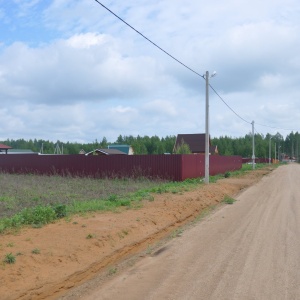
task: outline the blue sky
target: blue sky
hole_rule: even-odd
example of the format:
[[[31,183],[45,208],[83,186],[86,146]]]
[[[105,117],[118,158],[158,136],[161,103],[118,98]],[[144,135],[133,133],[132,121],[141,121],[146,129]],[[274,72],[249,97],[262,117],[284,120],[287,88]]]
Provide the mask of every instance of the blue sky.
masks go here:
[[[38,139],[85,142],[91,142],[105,137],[113,143],[119,135],[156,135],[163,137],[180,133],[205,133],[205,81],[166,55],[121,22],[93,0],[0,0],[0,116],[1,120],[0,139]],[[210,83],[226,103],[247,122],[238,117],[210,89],[210,132],[212,137],[227,136],[238,137],[251,132],[251,123],[254,119],[256,132],[264,134],[280,132],[284,136],[292,130],[300,132],[300,51],[300,28],[299,24],[300,4],[297,0],[235,1],[194,1],[166,0],[114,1],[103,0],[102,3],[158,45],[199,74],[216,71],[218,75],[210,79]]]

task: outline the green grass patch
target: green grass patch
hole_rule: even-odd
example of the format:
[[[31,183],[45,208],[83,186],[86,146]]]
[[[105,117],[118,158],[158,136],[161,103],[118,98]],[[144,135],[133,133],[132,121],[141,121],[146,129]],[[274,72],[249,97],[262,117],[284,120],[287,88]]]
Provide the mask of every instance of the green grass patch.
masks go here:
[[[233,204],[236,200],[233,198],[227,195],[226,195],[223,200],[224,203],[227,204]]]
[[[6,254],[3,260],[4,263],[9,264],[14,264],[16,260],[15,254],[14,256],[12,253],[7,253],[9,254]]]
[[[86,237],[86,239],[92,239],[96,236],[93,234],[88,234]]]
[[[32,250],[31,253],[34,254],[40,254],[40,249],[36,248]]]

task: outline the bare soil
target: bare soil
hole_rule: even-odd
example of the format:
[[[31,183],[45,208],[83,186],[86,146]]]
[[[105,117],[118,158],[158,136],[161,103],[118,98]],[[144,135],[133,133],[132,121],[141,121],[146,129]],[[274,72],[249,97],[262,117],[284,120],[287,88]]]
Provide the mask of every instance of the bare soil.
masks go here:
[[[82,284],[88,282],[101,274],[107,278],[114,274],[122,266],[121,262],[137,256],[142,253],[146,254],[151,252],[157,243],[171,234],[184,225],[196,219],[210,208],[219,205],[226,195],[235,197],[242,190],[256,183],[265,175],[273,170],[270,166],[266,168],[247,172],[238,178],[228,178],[200,187],[195,190],[181,194],[168,194],[154,195],[154,201],[145,201],[141,208],[120,211],[116,213],[95,213],[84,216],[75,216],[70,220],[63,220],[46,226],[42,228],[26,228],[14,235],[10,234],[0,236],[0,256],[1,262],[7,253],[11,253],[16,256],[16,262],[12,264],[0,264],[0,294],[2,300],[17,299],[56,299],[60,298],[73,299],[82,297]],[[32,253],[35,248],[39,250],[37,254]]]

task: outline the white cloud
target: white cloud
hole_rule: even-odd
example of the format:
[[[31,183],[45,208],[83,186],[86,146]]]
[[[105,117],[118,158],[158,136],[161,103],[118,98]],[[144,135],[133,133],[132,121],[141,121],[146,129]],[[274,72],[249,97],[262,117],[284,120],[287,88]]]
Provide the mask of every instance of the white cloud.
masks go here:
[[[165,100],[161,100],[157,99],[157,100],[152,101],[145,104],[144,107],[146,110],[147,111],[152,114],[153,113],[168,117],[169,116],[174,116],[178,115],[178,113],[175,107],[171,101]]]
[[[204,132],[205,81],[155,47],[108,12],[94,1],[52,0],[47,7],[44,1],[15,1],[18,6],[12,8],[8,3],[0,13],[0,26],[9,20],[13,26],[8,35],[1,38],[0,59],[0,99],[5,108],[6,130],[7,137],[17,136],[90,141],[105,136],[112,141],[119,135],[165,135],[189,132]],[[216,70],[219,74],[209,81],[225,101],[244,119],[281,128],[292,128],[299,131],[297,120],[300,113],[300,94],[298,84],[300,77],[299,35],[300,31],[299,20],[300,4],[295,0],[242,1],[230,0],[226,2],[188,1],[183,4],[180,0],[129,1],[102,1],[113,11],[172,55],[200,74]],[[210,122],[212,135],[244,135],[250,131],[250,125],[237,117],[210,89]],[[26,23],[33,30],[38,30],[33,43],[22,30],[21,19],[16,18],[16,7],[19,7],[19,16],[27,16]],[[257,130],[265,133],[274,129],[257,126]]]
[[[94,33],[87,33],[85,34],[81,34],[75,35],[70,38],[66,41],[66,44],[71,47],[81,49],[81,48],[85,49],[89,49],[90,47],[98,45],[105,44],[105,35],[98,35]]]
[[[6,49],[0,58],[1,72],[1,93],[3,98],[29,101],[32,102],[53,104],[83,101],[100,101],[117,97],[121,99],[136,98],[142,96],[151,89],[158,85],[157,79],[161,78],[161,82],[165,81],[164,74],[159,74],[156,63],[153,59],[141,56],[137,57],[124,57],[119,51],[118,41],[104,35],[97,35],[93,33],[71,36],[68,40],[59,40],[47,45],[37,48],[31,48],[23,43],[15,43]]]

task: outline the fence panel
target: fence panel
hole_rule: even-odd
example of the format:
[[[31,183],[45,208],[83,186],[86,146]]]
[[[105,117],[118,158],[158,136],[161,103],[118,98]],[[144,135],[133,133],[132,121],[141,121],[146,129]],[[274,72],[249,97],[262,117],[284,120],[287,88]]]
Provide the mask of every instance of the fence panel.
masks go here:
[[[240,169],[242,166],[242,157],[238,156],[230,156],[210,155],[209,160],[209,172],[210,176],[224,173],[228,171],[232,171]],[[182,175],[182,180],[187,178],[191,178],[204,177],[205,175],[205,155],[182,155],[182,161],[183,159],[182,168],[183,166]]]
[[[143,176],[153,178],[157,177],[175,181],[181,181],[187,178],[204,177],[205,159],[204,155],[132,155],[128,156],[124,155],[104,156],[66,155],[44,155],[12,154],[0,156],[0,171],[15,173],[28,173],[52,175],[53,174],[79,176],[108,177],[126,177],[131,176],[138,177]],[[238,156],[210,156],[210,175],[214,175],[225,172],[239,169],[242,165],[242,159]]]

